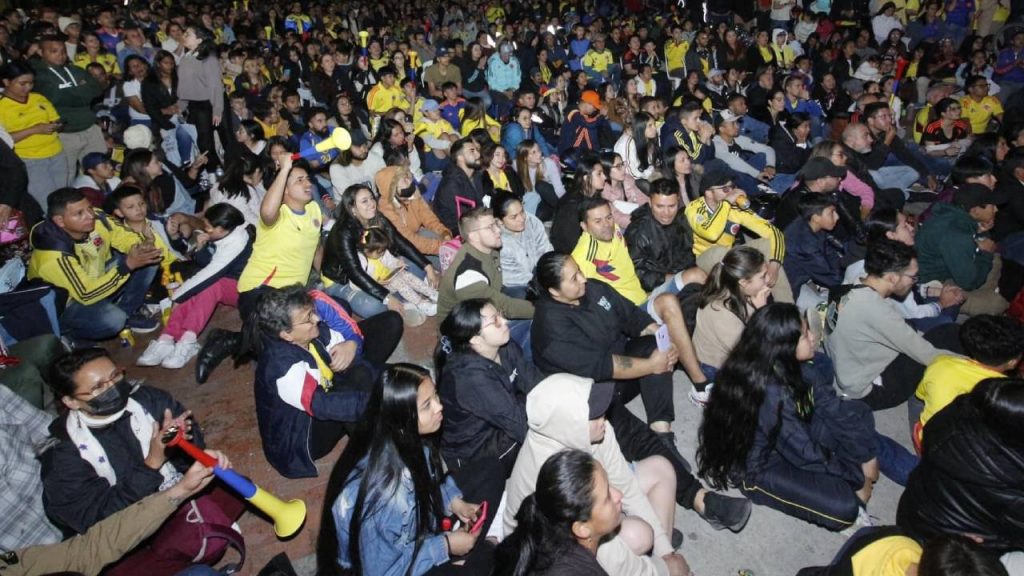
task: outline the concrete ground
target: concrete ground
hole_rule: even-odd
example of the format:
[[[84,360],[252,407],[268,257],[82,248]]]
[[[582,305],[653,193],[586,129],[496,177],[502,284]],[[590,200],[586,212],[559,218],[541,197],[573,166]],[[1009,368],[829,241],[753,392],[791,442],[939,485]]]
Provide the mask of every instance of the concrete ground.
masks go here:
[[[146,377],[150,384],[164,388],[194,412],[197,421],[205,428],[208,447],[226,451],[236,469],[284,500],[299,498],[306,502],[308,514],[305,526],[287,542],[276,539],[270,522],[257,511],[245,514],[240,522],[247,544],[248,558],[242,574],[255,574],[276,554],[286,552],[302,576],[315,574],[313,556],[327,477],[344,446],[340,446],[318,463],[318,478],[288,481],[276,473],[263,457],[256,421],[252,390],[253,365],[233,369],[229,361],[221,365],[206,385],[198,386],[194,380],[194,363],[178,371],[134,367],[134,361],[152,338],[142,336],[133,348],[117,348],[114,359],[128,367],[132,377]],[[698,576],[731,576],[748,569],[758,576],[791,576],[804,566],[826,564],[847,538],[760,506],[755,506],[747,528],[739,534],[713,530],[694,513],[677,506],[676,527],[686,536],[681,551]],[[682,454],[693,462],[700,411],[686,400],[689,383],[683,374],[677,371],[675,397],[678,418],[674,426]],[[436,336],[437,320],[431,319],[425,325],[407,331],[392,360],[406,360],[429,366]],[[867,511],[885,525],[893,523],[901,488],[883,477],[876,487]],[[876,414],[878,430],[909,445],[906,411],[899,408]],[[220,310],[210,325],[237,330],[238,318],[234,310]],[[638,400],[629,407],[640,412]]]

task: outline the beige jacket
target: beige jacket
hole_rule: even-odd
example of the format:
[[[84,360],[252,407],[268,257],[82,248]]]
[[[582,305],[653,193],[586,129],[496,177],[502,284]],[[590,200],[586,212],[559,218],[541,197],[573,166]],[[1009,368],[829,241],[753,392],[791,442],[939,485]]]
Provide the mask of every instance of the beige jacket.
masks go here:
[[[579,449],[590,453],[600,462],[607,472],[609,484],[623,493],[623,510],[627,515],[645,520],[654,530],[654,548],[652,557],[635,555],[621,538],[615,537],[598,547],[597,560],[608,574],[627,576],[641,575],[646,576],[664,575],[669,572],[661,557],[673,551],[670,541],[620,449],[613,427],[607,423],[604,440],[598,444],[590,444],[588,420],[588,401],[592,380],[567,374],[555,374],[542,381],[528,394],[526,406],[529,430],[506,487],[506,506],[503,520],[504,534],[511,534],[516,525],[515,517],[523,500],[535,491],[537,476],[542,465],[552,455],[566,449]]]

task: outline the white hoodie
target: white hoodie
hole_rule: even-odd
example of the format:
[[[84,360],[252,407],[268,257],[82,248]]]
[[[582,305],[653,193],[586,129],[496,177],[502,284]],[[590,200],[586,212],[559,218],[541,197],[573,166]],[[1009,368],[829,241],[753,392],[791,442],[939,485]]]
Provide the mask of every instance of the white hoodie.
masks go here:
[[[529,430],[506,487],[506,505],[503,521],[505,535],[512,534],[516,525],[515,517],[525,497],[535,492],[537,476],[541,467],[550,456],[567,449],[578,449],[589,453],[602,464],[607,473],[609,484],[623,493],[623,511],[628,515],[646,521],[654,531],[654,549],[651,557],[635,555],[619,536],[599,545],[597,561],[608,574],[655,576],[669,573],[661,557],[673,551],[671,543],[630,466],[623,456],[611,424],[606,422],[604,440],[596,445],[590,443],[588,398],[593,380],[568,374],[554,374],[539,383],[527,396],[526,407]]]

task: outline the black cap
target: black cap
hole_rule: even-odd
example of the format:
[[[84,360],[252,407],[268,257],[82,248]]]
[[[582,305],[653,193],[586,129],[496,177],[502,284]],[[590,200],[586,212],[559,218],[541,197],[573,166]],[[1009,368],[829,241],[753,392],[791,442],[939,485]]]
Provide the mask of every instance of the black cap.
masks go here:
[[[734,180],[734,173],[722,160],[713,159],[705,164],[705,172],[700,181],[700,193],[702,194],[708,189],[722,186],[731,182]]]
[[[361,129],[357,129],[350,131],[351,146],[362,146],[368,143],[368,141],[365,135]]]
[[[588,420],[594,420],[602,416],[607,412],[614,397],[615,385],[613,381],[604,381],[600,382],[595,382],[592,384],[588,400],[589,410]]]
[[[961,208],[968,211],[975,207],[982,207],[990,204],[997,205],[1004,202],[1002,196],[982,184],[973,183],[960,186],[953,196],[953,203]]]
[[[813,157],[806,163],[801,172],[805,180],[810,181],[816,180],[827,177],[843,178],[846,174],[846,169],[838,166],[833,163],[828,159],[823,157]]]

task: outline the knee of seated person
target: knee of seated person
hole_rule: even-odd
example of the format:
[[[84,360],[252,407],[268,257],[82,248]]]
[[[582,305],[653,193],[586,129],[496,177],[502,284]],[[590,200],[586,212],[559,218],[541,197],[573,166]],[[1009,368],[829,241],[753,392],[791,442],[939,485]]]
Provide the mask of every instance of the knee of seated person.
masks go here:
[[[667,458],[659,455],[655,455],[644,459],[644,472],[652,475],[652,479],[660,483],[671,484],[674,489],[676,482],[676,473],[674,468]]]
[[[677,316],[681,317],[682,313],[678,299],[675,294],[663,293],[656,297],[654,302],[654,306],[658,313],[667,324],[669,319]]]
[[[703,284],[707,281],[708,275],[704,270],[696,266],[694,266],[681,272],[681,276],[680,277],[684,286],[692,283]]]
[[[633,517],[626,517],[623,520],[618,534],[634,554],[639,555],[645,555],[653,549],[654,535],[652,527],[645,521],[639,518]]]

